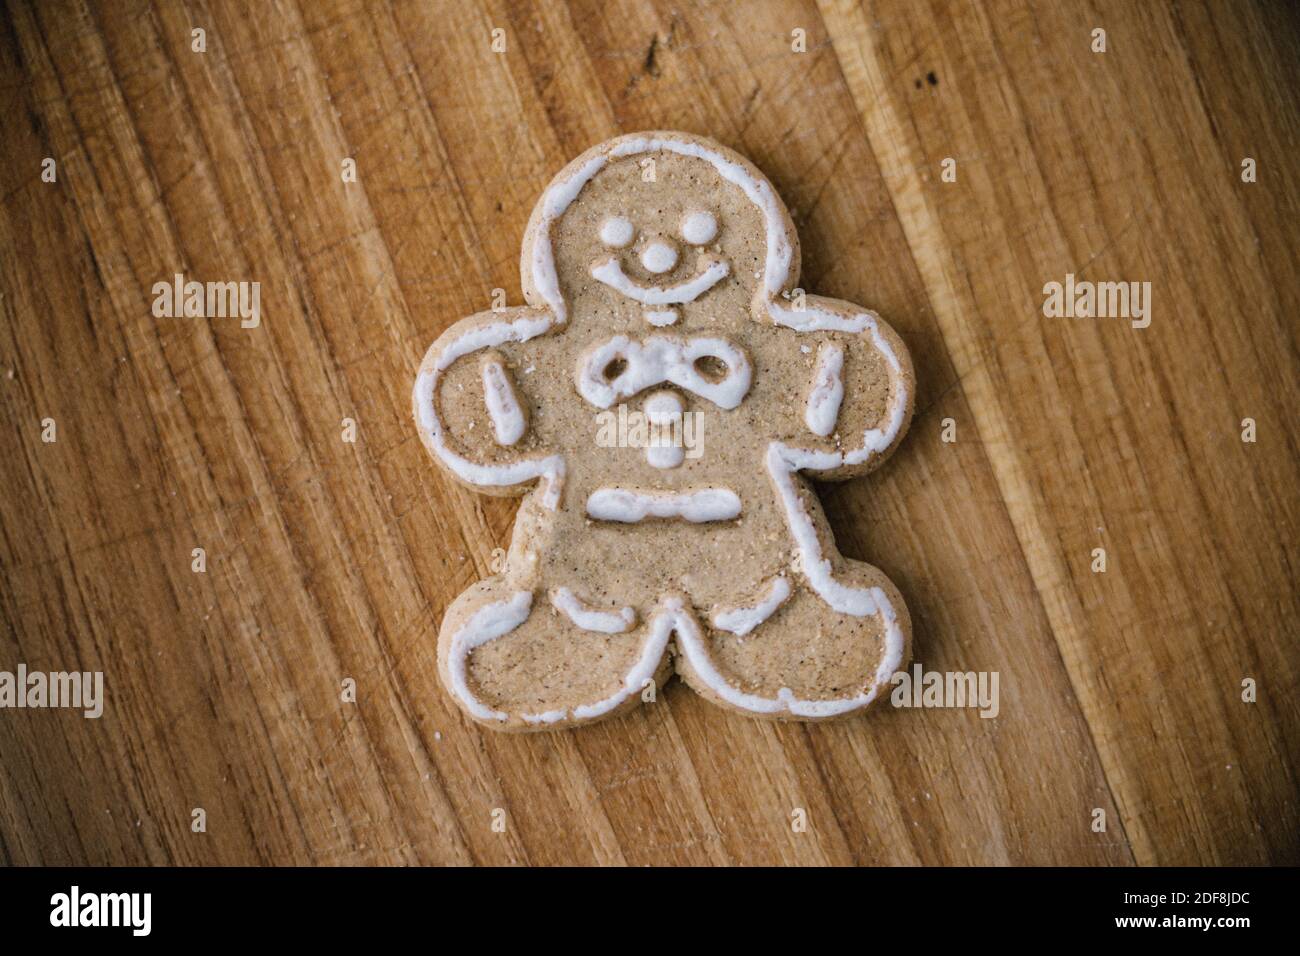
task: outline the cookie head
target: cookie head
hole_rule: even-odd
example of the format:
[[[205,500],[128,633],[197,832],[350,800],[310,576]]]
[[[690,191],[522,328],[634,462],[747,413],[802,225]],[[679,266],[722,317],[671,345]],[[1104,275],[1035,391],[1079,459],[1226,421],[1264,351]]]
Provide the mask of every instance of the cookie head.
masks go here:
[[[523,250],[524,288],[529,304],[549,307],[569,324],[571,332],[647,334],[658,328],[676,332],[725,334],[751,320],[755,299],[778,292],[794,279],[797,256],[787,213],[767,181],[749,163],[718,145],[679,134],[648,134],[618,138],[580,157],[557,176],[535,209]]]

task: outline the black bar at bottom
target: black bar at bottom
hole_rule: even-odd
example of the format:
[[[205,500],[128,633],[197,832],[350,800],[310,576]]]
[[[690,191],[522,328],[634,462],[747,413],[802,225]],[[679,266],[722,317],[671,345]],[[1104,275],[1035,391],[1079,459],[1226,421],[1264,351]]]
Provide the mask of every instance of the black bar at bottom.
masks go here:
[[[511,938],[551,946],[603,940],[619,948],[657,945],[674,926],[695,942],[715,938],[731,947],[749,939],[781,946],[774,932],[807,934],[810,947],[840,937],[862,949],[950,940],[983,944],[1005,940],[1171,939],[1183,944],[1193,937],[1228,945],[1261,928],[1276,933],[1293,925],[1293,914],[1284,912],[1295,884],[1295,869],[1034,869],[716,870],[664,869],[619,871],[549,870],[29,868],[0,870],[0,904],[6,944],[32,937],[88,943],[198,942],[207,945],[281,940],[334,945],[411,937],[418,946],[495,948]]]

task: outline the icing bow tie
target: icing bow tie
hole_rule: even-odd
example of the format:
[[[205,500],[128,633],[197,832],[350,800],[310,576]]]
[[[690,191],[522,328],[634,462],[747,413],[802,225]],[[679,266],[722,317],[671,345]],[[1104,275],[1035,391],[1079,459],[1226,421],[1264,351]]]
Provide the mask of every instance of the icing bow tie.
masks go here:
[[[578,391],[589,403],[605,409],[618,401],[665,382],[678,386],[725,409],[736,408],[748,392],[752,378],[752,367],[745,350],[718,337],[652,336],[639,341],[620,334],[586,351],[579,361],[576,380]]]

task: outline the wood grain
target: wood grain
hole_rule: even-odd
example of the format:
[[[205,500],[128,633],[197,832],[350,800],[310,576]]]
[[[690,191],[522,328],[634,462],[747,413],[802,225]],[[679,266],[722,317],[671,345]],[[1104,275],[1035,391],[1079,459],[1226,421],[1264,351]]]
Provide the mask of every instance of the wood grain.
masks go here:
[[[5,454],[0,457],[0,669],[103,670],[108,702],[98,721],[67,710],[0,710],[0,861],[30,863],[849,864],[1227,864],[1300,862],[1300,587],[1298,190],[1300,21],[1280,3],[712,3],[156,2],[10,4],[0,16],[0,378]],[[634,716],[570,733],[517,738],[476,730],[437,684],[433,645],[442,611],[508,541],[515,504],[455,487],[428,461],[409,419],[409,391],[423,349],[458,317],[488,307],[494,287],[519,302],[518,248],[527,214],[549,177],[582,149],[616,132],[669,127],[713,136],[755,160],[785,196],[803,237],[806,287],[873,306],[906,338],[917,365],[919,399],[912,434],[882,472],[823,492],[843,552],[879,564],[907,596],[926,669],[1000,672],[1001,711],[880,709],[865,719],[814,726],[760,724],[716,710],[676,684]],[[201,281],[260,281],[262,322],[153,317],[151,286],[179,272]],[[1066,277],[1151,282],[1152,323],[1044,317],[1043,285]],[[57,160],[57,182],[41,181],[43,158]],[[191,571],[193,548],[206,549],[207,572]],[[1242,182],[1243,158],[1256,159],[1258,181]],[[206,30],[207,52],[192,52],[192,28]],[[1241,441],[1242,419],[1257,422],[1257,442]]]

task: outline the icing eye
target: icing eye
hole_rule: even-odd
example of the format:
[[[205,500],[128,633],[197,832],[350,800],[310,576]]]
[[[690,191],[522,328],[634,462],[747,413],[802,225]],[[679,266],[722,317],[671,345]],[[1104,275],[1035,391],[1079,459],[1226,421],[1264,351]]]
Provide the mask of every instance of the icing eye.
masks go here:
[[[634,236],[634,226],[629,220],[623,217],[609,217],[602,223],[600,231],[600,239],[604,245],[614,248],[621,248],[630,244]]]
[[[705,211],[697,211],[689,214],[683,219],[681,226],[681,235],[689,243],[693,245],[702,245],[711,241],[717,235],[718,223],[716,218],[712,213]]]

